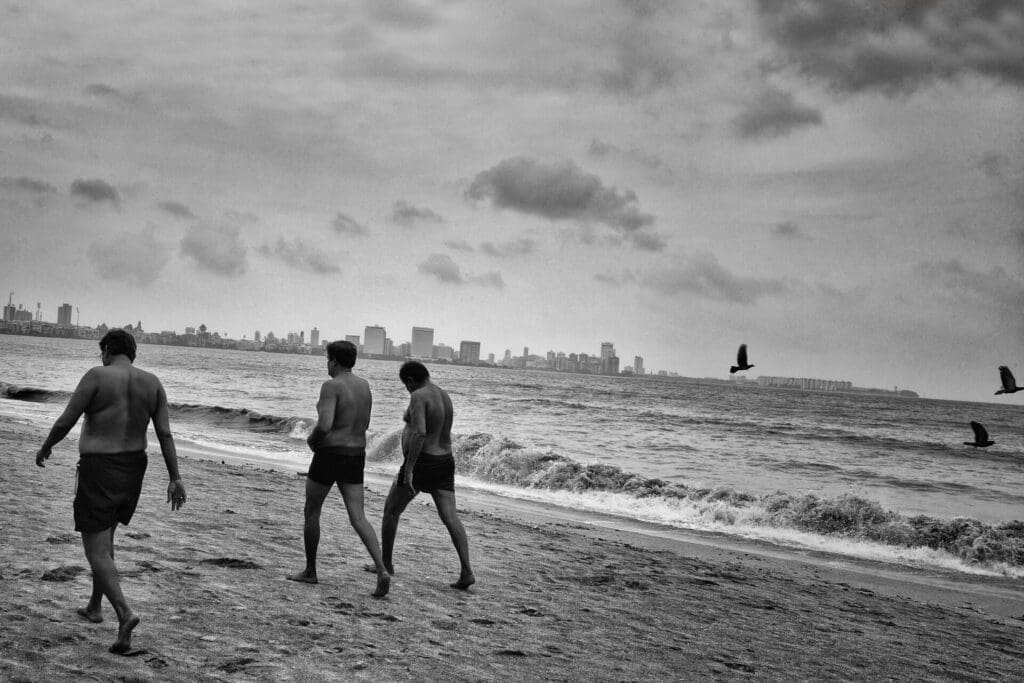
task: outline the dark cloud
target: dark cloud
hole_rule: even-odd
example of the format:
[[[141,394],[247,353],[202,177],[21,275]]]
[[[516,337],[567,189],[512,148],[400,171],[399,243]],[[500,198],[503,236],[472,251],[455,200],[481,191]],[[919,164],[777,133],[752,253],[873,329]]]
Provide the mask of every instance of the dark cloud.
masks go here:
[[[265,257],[278,259],[295,269],[318,274],[336,273],[341,272],[341,267],[322,251],[305,243],[298,237],[289,242],[279,236],[275,246],[263,245],[258,251]]]
[[[593,138],[587,150],[588,155],[595,158],[618,157],[640,165],[663,176],[671,176],[672,172],[668,165],[655,155],[648,154],[635,147],[625,149],[610,143]]]
[[[418,271],[423,274],[432,276],[442,283],[457,284],[463,284],[465,280],[458,265],[449,256],[441,254],[432,254],[423,262],[418,265]]]
[[[504,288],[504,283],[500,273],[492,272],[479,275],[463,275],[460,268],[449,256],[441,254],[431,254],[426,260],[417,266],[420,273],[433,277],[442,283],[459,285],[468,284],[474,284],[487,287]]]
[[[1010,274],[1003,267],[996,267],[987,272],[975,271],[966,267],[957,259],[943,262],[923,262],[917,268],[917,273],[929,284],[940,286],[950,293],[956,295],[969,295],[996,305],[1000,308],[1005,308],[1010,315],[1020,316],[1021,304],[1024,300],[1024,281]]]
[[[358,236],[363,236],[369,234],[369,229],[344,213],[338,212],[331,224],[334,231],[340,234]]]
[[[520,256],[532,253],[536,247],[536,242],[528,238],[521,238],[513,241],[495,244],[490,242],[485,242],[480,245],[481,252],[500,258],[514,256]]]
[[[119,91],[112,87],[100,83],[88,84],[84,89],[85,94],[103,97],[120,95]]]
[[[158,242],[152,229],[138,234],[114,234],[92,244],[87,248],[86,254],[97,274],[104,279],[146,288],[156,281],[169,259],[170,251],[166,246]]]
[[[746,305],[751,305],[762,297],[786,293],[794,287],[788,282],[781,279],[747,277],[735,275],[722,266],[712,254],[702,253],[684,259],[670,267],[646,270],[635,273],[628,271],[618,275],[608,274],[597,274],[594,278],[603,283],[616,286],[635,283],[665,295],[673,296],[691,294],[711,299]]]
[[[801,127],[821,125],[822,117],[819,111],[813,108],[797,104],[791,93],[772,89],[766,91],[734,119],[733,124],[739,136],[746,139],[771,138],[783,136]]]
[[[994,178],[1002,178],[1006,176],[1010,166],[1010,159],[1007,155],[993,152],[980,159],[978,163],[978,168],[982,170],[987,176]]]
[[[529,157],[515,157],[504,160],[488,170],[478,173],[466,191],[466,196],[471,200],[489,200],[493,206],[544,217],[554,221],[567,220],[602,223],[609,226],[637,247],[646,249],[663,247],[664,243],[660,238],[653,238],[645,230],[654,223],[654,216],[639,211],[637,195],[631,190],[620,191],[605,186],[597,176],[584,171],[571,161],[548,163]]]
[[[51,125],[51,123],[37,113],[37,104],[29,100],[21,98],[0,94],[0,118],[14,121],[23,125],[34,127]]]
[[[182,255],[192,259],[200,269],[223,276],[237,276],[243,274],[246,268],[246,248],[240,238],[240,227],[221,224],[212,224],[203,222],[192,226],[181,241],[180,248]]]
[[[119,206],[120,202],[120,197],[118,191],[111,185],[100,179],[77,179],[70,185],[70,192],[71,196],[81,198],[94,203],[108,202],[115,206]]]
[[[187,219],[191,220],[196,218],[196,216],[189,207],[176,201],[164,201],[158,203],[158,206],[165,211],[179,218]]]
[[[26,177],[19,177],[15,178],[7,177],[0,177],[0,187],[7,189],[12,189],[35,194],[53,194],[57,192],[57,188],[53,185],[44,181]]]
[[[394,223],[408,227],[420,222],[437,223],[442,223],[444,220],[442,216],[427,208],[417,207],[403,200],[399,200],[394,203],[392,213],[390,219]]]
[[[982,75],[1019,87],[1024,85],[1024,4],[1018,0],[949,0],[874,2],[866,0],[825,0],[798,2],[787,0],[757,0],[761,25],[780,48],[783,58],[802,72],[825,81],[838,91],[853,92],[878,89],[889,94],[913,91],[935,80],[950,80],[967,75]]]
[[[801,231],[800,227],[794,222],[788,221],[778,223],[772,227],[771,234],[780,238],[806,240],[810,238]]]
[[[453,251],[474,252],[475,250],[471,244],[464,240],[447,240],[442,243]]]

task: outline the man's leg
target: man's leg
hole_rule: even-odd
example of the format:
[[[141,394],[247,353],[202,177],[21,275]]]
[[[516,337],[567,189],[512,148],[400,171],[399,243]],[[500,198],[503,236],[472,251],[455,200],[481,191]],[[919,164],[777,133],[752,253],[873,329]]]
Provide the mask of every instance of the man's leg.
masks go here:
[[[364,498],[363,485],[359,483],[339,483],[339,487],[348,515],[350,523],[359,536],[373,560],[378,579],[376,589],[372,595],[376,597],[382,597],[388,593],[390,585],[390,575],[382,560],[381,552],[377,537],[364,512]]]
[[[320,537],[320,516],[323,503],[331,487],[313,480],[307,477],[306,482],[303,536],[306,560],[306,566],[304,570],[287,578],[294,581],[314,584],[318,582],[316,568],[316,560]]]
[[[399,518],[408,504],[416,496],[412,492],[394,482],[390,489],[384,505],[382,524],[382,561],[388,573],[394,576],[393,557],[393,551]],[[372,573],[377,569],[371,564],[364,568]]]
[[[95,573],[93,575],[93,586],[91,595],[87,605],[77,609],[77,613],[86,619],[94,623],[99,623],[103,622],[102,609],[103,590]],[[114,559],[114,551],[113,538],[116,525],[109,528],[110,542],[110,557],[113,562]]]
[[[93,574],[94,586],[98,586],[102,594],[106,596],[116,612],[119,622],[118,637],[114,644],[109,648],[110,652],[121,654],[129,650],[133,630],[141,620],[131,612],[121,590],[117,569],[113,557],[113,537],[114,527],[97,532],[82,532],[83,545],[85,553]]]
[[[457,515],[454,491],[442,490],[434,490],[432,494],[439,516],[448,530],[459,558],[460,566],[460,576],[457,582],[450,584],[453,588],[466,589],[476,581],[470,566],[468,540],[465,530]]]

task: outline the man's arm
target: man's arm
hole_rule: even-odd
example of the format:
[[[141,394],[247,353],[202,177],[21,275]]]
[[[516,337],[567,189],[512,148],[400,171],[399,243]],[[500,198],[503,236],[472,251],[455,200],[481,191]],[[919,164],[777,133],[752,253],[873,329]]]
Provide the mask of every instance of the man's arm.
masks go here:
[[[186,501],[186,492],[180,477],[176,449],[169,425],[169,411],[165,392],[158,380],[156,405],[152,418],[154,429],[158,439],[170,480],[168,485],[167,500],[172,506],[172,510],[178,510]]]
[[[307,439],[307,443],[311,450],[316,451],[323,440],[330,432],[333,427],[337,401],[336,393],[332,391],[328,382],[324,382],[317,405],[318,419],[310,435]]]
[[[49,458],[53,447],[67,436],[78,420],[88,407],[97,389],[97,383],[94,371],[90,370],[83,376],[71,397],[62,415],[56,420],[43,444],[36,455],[36,464],[41,467],[45,467],[44,461]]]
[[[426,402],[422,396],[415,392],[411,396],[408,411],[408,428],[407,449],[405,454],[404,463],[406,478],[405,484],[408,489],[415,491],[413,487],[413,476],[414,468],[426,439]]]

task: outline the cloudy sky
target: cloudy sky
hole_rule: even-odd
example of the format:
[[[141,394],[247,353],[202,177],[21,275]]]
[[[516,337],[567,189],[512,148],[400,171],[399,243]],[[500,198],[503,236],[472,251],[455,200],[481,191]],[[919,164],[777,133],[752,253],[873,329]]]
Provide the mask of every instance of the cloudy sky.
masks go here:
[[[648,369],[724,378],[739,343],[747,342],[757,374],[850,380],[857,386],[913,388],[928,397],[1024,403],[1020,396],[993,398],[1001,363],[1024,377],[1024,8],[1019,0],[630,2],[312,0],[292,3],[4,2],[0,5],[0,285],[51,321],[64,301],[79,307],[81,324],[142,322],[148,332],[201,324],[230,337],[318,329],[331,339],[380,323],[397,343],[410,339],[412,325],[433,327],[440,342],[481,341],[483,353],[598,352],[602,341],[613,341],[624,365],[643,355]]]

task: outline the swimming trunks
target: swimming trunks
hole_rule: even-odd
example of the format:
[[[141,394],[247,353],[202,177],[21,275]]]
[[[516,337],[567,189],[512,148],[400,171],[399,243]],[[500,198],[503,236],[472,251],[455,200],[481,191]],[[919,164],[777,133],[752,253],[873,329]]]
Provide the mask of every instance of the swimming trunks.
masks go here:
[[[454,491],[454,477],[455,467],[454,458],[451,453],[442,455],[426,454],[421,453],[418,457],[414,466],[413,479],[413,486],[417,491],[432,492],[438,490]],[[397,482],[400,486],[404,485],[406,469],[404,463],[397,474]]]
[[[128,526],[138,504],[147,463],[147,455],[145,451],[116,453],[82,454],[78,465],[76,492],[73,506],[76,531],[94,533],[116,526],[118,522]]]
[[[360,484],[364,483],[365,448],[359,447],[330,446],[320,448],[315,452],[306,477],[318,483],[331,487],[335,482],[339,483]]]

